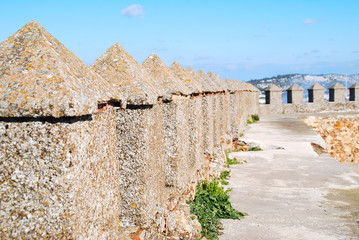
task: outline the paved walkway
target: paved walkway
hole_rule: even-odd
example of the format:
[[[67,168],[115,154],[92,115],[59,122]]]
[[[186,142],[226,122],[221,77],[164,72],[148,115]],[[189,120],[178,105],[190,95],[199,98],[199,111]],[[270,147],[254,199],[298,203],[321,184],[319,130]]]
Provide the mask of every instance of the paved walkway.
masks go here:
[[[324,145],[324,141],[312,129],[296,118],[283,116],[283,117],[264,118],[260,121],[251,125],[244,137],[256,141],[262,145],[265,151],[257,152],[251,152],[231,153],[231,157],[247,159],[248,164],[235,165],[231,166],[232,172],[229,185],[233,190],[231,194],[231,201],[235,208],[249,214],[244,220],[223,220],[224,228],[224,234],[220,236],[220,240],[230,239],[257,240],[263,239],[268,240],[276,239],[295,240],[328,240],[347,239],[355,240],[359,239],[359,175],[338,162],[327,154],[319,156],[314,152],[310,143],[315,143]]]

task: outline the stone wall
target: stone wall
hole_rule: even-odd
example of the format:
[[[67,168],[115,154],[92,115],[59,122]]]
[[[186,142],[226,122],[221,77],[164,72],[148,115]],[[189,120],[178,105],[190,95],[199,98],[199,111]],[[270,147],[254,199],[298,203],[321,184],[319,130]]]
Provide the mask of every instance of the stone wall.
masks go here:
[[[312,127],[319,133],[326,142],[327,149],[331,156],[337,160],[343,162],[359,162],[359,135],[358,131],[359,125],[359,115],[351,115],[349,116],[321,117],[309,117],[304,119],[305,122]]]
[[[310,113],[327,112],[350,111],[356,111],[359,107],[359,103],[352,101],[342,103],[338,102],[323,102],[321,103],[314,103],[292,104],[283,104],[276,106],[269,104],[260,104],[259,106],[261,115],[267,115],[290,114],[301,114]]]
[[[187,200],[194,196],[196,183],[200,180],[214,178],[226,167],[222,151],[228,146],[224,139],[238,138],[245,125],[248,115],[256,113],[258,108],[257,92],[238,93],[226,93],[179,99],[171,102],[154,105],[129,106],[125,109],[109,107],[100,113],[81,117],[55,118],[1,118],[0,125],[1,136],[0,140],[1,178],[1,218],[2,238],[16,238],[26,236],[34,238],[105,238],[114,239],[137,235],[148,238],[171,232],[175,235],[180,231],[185,231],[193,237],[198,229],[198,222],[190,217]],[[233,127],[229,137],[227,130]]]
[[[0,235],[2,239],[12,238],[17,239],[25,237],[34,239],[43,238],[71,238],[75,239],[84,238],[115,238],[118,234],[118,228],[117,224],[120,207],[119,202],[120,191],[119,172],[119,162],[116,156],[117,142],[115,118],[114,111],[108,111],[82,117],[57,119],[51,118],[36,119],[32,118],[2,118],[0,122],[0,141],[1,211]]]
[[[245,128],[248,117],[258,112],[258,89],[231,79],[231,86],[213,74],[188,75],[185,70],[177,66],[178,75],[186,77],[177,79],[168,72],[169,68],[155,55],[151,55],[146,64],[147,73],[117,42],[89,68],[69,50],[36,22],[31,21],[7,40],[0,44],[0,85],[2,93],[0,97],[0,218],[0,239],[169,239],[195,239],[199,237],[200,226],[195,216],[191,216],[187,200],[193,199],[198,181],[217,177],[226,168],[224,152]],[[43,56],[51,56],[50,60]]]
[[[308,89],[308,93],[309,101],[306,103],[303,102],[303,88],[296,84],[294,84],[286,90],[293,96],[291,98],[292,102],[288,97],[288,103],[282,105],[282,101],[281,97],[277,102],[271,102],[268,104],[260,104],[260,115],[296,114],[325,112],[350,111],[354,111],[358,109],[358,102],[352,97],[349,102],[345,100],[345,87],[338,83],[333,84],[329,89],[329,101],[324,101],[324,87],[316,83],[309,88]],[[266,89],[265,93],[270,93],[271,98],[273,94],[279,95],[283,94],[280,88],[273,84],[272,84],[270,88]],[[350,93],[355,95],[356,89],[356,83],[350,88]]]

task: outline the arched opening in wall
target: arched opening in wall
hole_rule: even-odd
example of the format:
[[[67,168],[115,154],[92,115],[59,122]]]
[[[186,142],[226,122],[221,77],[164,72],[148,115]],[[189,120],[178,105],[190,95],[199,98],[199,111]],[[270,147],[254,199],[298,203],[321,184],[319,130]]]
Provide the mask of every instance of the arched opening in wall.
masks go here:
[[[349,101],[355,101],[355,89],[354,88],[350,88],[349,91]]]
[[[313,90],[312,89],[308,89],[308,102],[313,102]]]
[[[288,90],[287,93],[287,103],[292,103],[292,90]]]
[[[334,102],[335,97],[335,93],[334,89],[329,89],[329,102]]]
[[[270,91],[265,91],[265,102],[266,104],[270,104]]]

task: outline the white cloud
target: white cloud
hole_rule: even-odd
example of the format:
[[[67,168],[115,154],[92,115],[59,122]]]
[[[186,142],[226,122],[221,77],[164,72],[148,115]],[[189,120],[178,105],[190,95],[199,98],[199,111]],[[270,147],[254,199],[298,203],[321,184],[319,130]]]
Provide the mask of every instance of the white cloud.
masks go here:
[[[212,58],[212,56],[204,55],[198,55],[200,56],[195,56],[194,59],[194,61],[203,61],[208,60]]]
[[[229,64],[225,66],[225,68],[230,70],[234,70],[238,69],[238,66],[231,64]]]
[[[303,24],[308,25],[316,24],[318,22],[315,20],[311,19],[307,18],[309,19],[305,19],[303,22]]]
[[[143,7],[139,4],[134,4],[132,5],[131,5],[121,11],[121,15],[127,16],[131,17],[142,16],[144,15],[144,11]]]

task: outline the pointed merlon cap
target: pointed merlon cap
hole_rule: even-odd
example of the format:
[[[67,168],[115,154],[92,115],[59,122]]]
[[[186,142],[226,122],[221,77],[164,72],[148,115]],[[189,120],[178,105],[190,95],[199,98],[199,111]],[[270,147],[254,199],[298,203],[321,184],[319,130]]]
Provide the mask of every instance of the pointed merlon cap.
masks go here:
[[[317,83],[313,84],[310,88],[309,86],[308,90],[324,90],[325,88],[319,84]]]
[[[260,90],[252,84],[247,82],[246,83],[246,84],[251,92],[260,92]]]
[[[266,89],[266,91],[275,92],[280,92],[283,90],[274,84],[271,84],[269,88]]]
[[[359,88],[359,82],[357,82],[348,88],[352,89],[355,88],[355,89]]]
[[[233,80],[236,81],[237,88],[239,88],[236,90],[243,91],[249,91],[248,85],[245,83],[237,80]]]
[[[172,64],[169,68],[172,72],[173,73],[177,76],[180,81],[184,83],[187,88],[190,89],[191,93],[196,93],[194,94],[201,93],[202,93],[202,90],[201,83],[198,76],[195,71],[193,72],[187,70],[187,71],[176,61],[172,63]]]
[[[232,79],[230,80],[229,80],[232,86],[235,90],[236,91],[242,91],[246,90],[245,85],[241,82],[237,80]]]
[[[143,70],[141,65],[118,43],[115,43],[101,56],[91,65],[91,68],[103,77],[110,85],[112,87],[122,95],[125,96],[126,102],[127,104],[136,105],[152,105],[156,103],[159,96],[165,95],[163,88],[157,83]]]
[[[104,102],[113,99],[120,99],[119,94],[112,91],[106,81],[97,74],[93,72],[77,57],[35,21],[30,21],[26,25],[0,44],[0,117],[55,117],[87,115],[98,112],[98,102]]]
[[[223,81],[226,83],[227,88],[229,92],[233,93],[237,91],[236,82],[232,82],[236,80],[232,80],[227,78]]]
[[[341,84],[337,82],[335,83],[328,88],[329,89],[345,89],[345,87]]]
[[[247,82],[245,82],[234,80],[236,81],[239,87],[239,90],[243,91],[252,92],[256,92],[260,90],[258,89],[254,86],[251,84]]]
[[[224,86],[225,90],[226,91],[227,91],[231,92],[230,88],[231,88],[227,81],[226,80],[228,79],[223,79],[221,78],[223,86]]]
[[[293,91],[304,91],[304,89],[297,84],[295,82],[292,86],[287,89],[288,92],[288,90]]]
[[[202,86],[202,84],[201,77],[199,76],[194,68],[190,66],[191,67],[188,67],[186,71],[187,73],[188,78],[192,80],[194,85],[196,85],[196,88],[199,89],[200,93],[204,92],[204,90]]]
[[[225,81],[221,78],[219,74],[215,74],[216,81],[219,83],[223,90],[223,91],[227,91],[228,89],[227,90],[227,85]]]
[[[168,100],[170,100],[172,95],[190,95],[192,91],[185,86],[185,82],[181,81],[168,67],[156,54],[151,54],[142,64],[143,69],[156,81],[161,85],[166,92],[166,95],[170,96]]]
[[[222,78],[217,74],[215,74],[211,71],[210,70],[207,74],[210,79],[212,80],[216,87],[216,90],[219,92],[225,91],[226,90],[223,84],[222,83]]]
[[[203,70],[199,70],[197,73],[200,78],[202,84],[202,88],[203,88],[205,92],[216,92],[218,91],[218,87],[217,86],[212,80]]]

